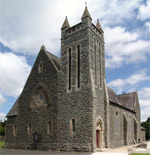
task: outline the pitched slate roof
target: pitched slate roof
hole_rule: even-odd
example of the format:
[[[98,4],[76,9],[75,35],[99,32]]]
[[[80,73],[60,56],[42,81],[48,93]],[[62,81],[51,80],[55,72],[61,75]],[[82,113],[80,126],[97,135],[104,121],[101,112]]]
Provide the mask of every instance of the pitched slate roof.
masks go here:
[[[120,105],[119,100],[118,102],[117,96],[114,91],[110,88],[108,86],[107,91],[108,89],[109,100],[114,103],[116,103]]]
[[[17,115],[18,111],[18,105],[20,97],[21,96],[19,96],[15,103],[8,113],[6,117],[15,116]]]
[[[47,51],[46,52],[46,53],[51,60],[52,58],[52,60],[59,71],[60,69],[60,59],[54,55]]]
[[[134,92],[132,93],[125,94],[119,95],[117,96],[119,101],[120,101],[121,105],[131,110],[134,110],[135,98],[136,93]]]
[[[111,88],[108,88],[108,92],[109,100],[114,103],[118,104],[130,110],[134,111],[135,98],[136,92],[130,93],[125,94],[117,95],[116,94]]]

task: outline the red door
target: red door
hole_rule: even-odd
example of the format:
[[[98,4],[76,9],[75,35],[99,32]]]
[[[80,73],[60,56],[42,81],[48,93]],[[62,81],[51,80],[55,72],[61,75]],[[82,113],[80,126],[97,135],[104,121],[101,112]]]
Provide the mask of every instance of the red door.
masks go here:
[[[99,130],[96,130],[96,140],[97,148],[99,148]]]

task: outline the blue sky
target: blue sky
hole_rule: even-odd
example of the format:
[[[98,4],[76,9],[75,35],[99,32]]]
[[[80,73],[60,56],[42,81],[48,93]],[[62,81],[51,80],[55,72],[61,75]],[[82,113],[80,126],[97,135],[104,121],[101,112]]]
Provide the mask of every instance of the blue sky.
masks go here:
[[[44,44],[47,50],[60,57],[60,43],[61,27],[66,15],[71,26],[80,22],[85,5],[85,0],[6,0],[0,0],[0,120],[3,120],[6,115],[23,89],[24,85],[33,65],[40,48]],[[142,120],[146,120],[149,115],[150,118],[150,0],[87,0],[88,9],[92,17],[94,25],[96,24],[96,20],[99,19],[104,31],[105,41],[106,71],[106,77],[107,85],[115,90],[116,94],[120,94],[126,92],[138,91],[139,98],[141,109],[141,116]]]

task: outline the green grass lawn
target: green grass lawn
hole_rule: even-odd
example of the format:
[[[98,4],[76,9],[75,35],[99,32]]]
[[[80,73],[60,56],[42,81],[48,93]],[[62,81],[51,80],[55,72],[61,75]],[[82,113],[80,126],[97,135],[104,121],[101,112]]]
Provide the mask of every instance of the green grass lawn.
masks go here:
[[[0,141],[0,148],[4,148],[5,146],[5,145],[4,141]]]
[[[145,154],[141,153],[132,153],[128,155],[150,155],[149,153]]]

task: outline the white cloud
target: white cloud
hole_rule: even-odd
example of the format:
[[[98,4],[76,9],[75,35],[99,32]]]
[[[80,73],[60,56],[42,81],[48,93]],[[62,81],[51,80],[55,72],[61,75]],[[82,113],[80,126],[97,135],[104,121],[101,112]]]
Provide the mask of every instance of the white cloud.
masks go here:
[[[141,108],[141,121],[146,121],[149,116],[150,118],[150,112],[149,114],[150,110],[150,103],[149,106],[145,107],[146,108]]]
[[[148,29],[150,33],[150,22],[145,22],[145,25]]]
[[[28,54],[37,54],[39,50],[41,45],[44,44],[49,51],[57,55],[60,51],[60,29],[64,20],[67,14],[69,21],[71,25],[76,24],[80,21],[82,14],[84,10],[85,0],[54,0],[56,1],[50,0],[34,0],[30,1],[24,0],[20,1],[16,0],[8,0],[6,1],[0,1],[1,5],[0,26],[1,24],[0,31],[0,41],[5,45],[6,45],[15,51],[21,51]],[[124,23],[126,19],[133,19],[136,15],[135,11],[141,4],[142,0],[128,0],[124,1],[116,0],[113,1],[109,0],[96,0],[98,1],[89,0],[87,5],[92,16],[94,22],[97,18],[101,18],[102,25],[109,25],[121,23]],[[123,33],[124,38],[128,39],[135,38],[137,34]],[[110,35],[107,39],[111,37]],[[117,37],[117,35],[114,36]]]
[[[142,21],[149,19],[150,19],[150,1],[148,0],[146,2],[146,6],[145,4],[140,6],[139,10],[138,14],[139,13],[137,17],[137,19],[140,19]]]
[[[138,84],[143,81],[147,81],[150,80],[150,78],[147,74],[147,70],[145,69],[141,70],[140,70],[135,73],[129,77],[125,79],[117,79],[108,83],[107,85],[112,88],[116,90],[115,91],[118,93],[121,93],[126,90],[130,90],[130,88],[136,86],[134,85],[138,85]]]
[[[6,120],[5,116],[6,118],[6,114],[5,113],[1,113],[0,111],[0,121],[4,121],[5,118]]]
[[[130,32],[125,30],[125,28],[121,27],[115,27],[113,28],[107,27],[103,30],[105,31],[106,49],[106,68],[112,68],[110,69],[122,67],[121,66],[125,63],[125,64],[134,63],[140,63],[144,61],[147,61],[147,55],[150,54],[150,41],[146,40],[142,40],[137,32]]]
[[[15,97],[19,95],[21,92],[27,78],[31,69],[31,67],[27,64],[26,59],[26,58],[22,56],[18,56],[12,53],[0,53],[0,93],[5,95],[7,96],[11,96]]]
[[[105,31],[106,40],[107,44],[111,44],[115,43],[124,42],[124,43],[134,41],[138,38],[138,34],[136,32],[132,33],[126,31],[125,28],[118,26],[116,27],[113,28],[113,29],[109,27],[106,27],[104,31]]]
[[[139,92],[139,94],[141,99],[150,99],[150,87],[146,87],[142,88]],[[150,103],[150,102],[149,101],[149,103]]]
[[[98,0],[96,1],[92,1],[88,2],[90,8],[90,6],[92,6],[91,8],[92,10],[94,21],[97,16],[99,16],[103,24],[101,25],[112,25],[121,24],[125,23],[125,20],[131,20],[137,17],[136,16],[135,10],[139,8],[141,4],[142,0],[125,0],[127,1],[119,0]]]
[[[150,99],[144,99],[146,100],[142,99],[144,100],[139,100],[142,110],[144,108],[148,108],[149,107],[150,109]],[[148,115],[150,115],[149,113]]]
[[[1,93],[0,95],[0,105],[6,102],[6,100],[2,95]]]
[[[80,13],[79,9],[80,10],[82,5],[84,6],[85,1],[77,0],[76,1],[62,0],[63,1],[58,0],[52,1],[54,0],[36,0],[28,1],[24,0],[20,1],[14,0],[13,1],[9,0],[7,1],[0,1],[2,8],[1,6],[0,26],[1,24],[0,33],[0,41],[5,45],[6,45],[15,51],[26,53],[30,55],[31,54],[37,54],[40,48],[40,46],[44,44],[49,51],[54,53],[57,54],[59,53],[60,45],[60,40],[61,34],[60,30],[63,23],[66,15],[68,15],[71,22],[73,24],[75,20],[79,13],[81,17],[84,7],[82,7],[82,11]],[[77,16],[74,15],[77,14]]]
[[[138,92],[139,96],[139,100],[140,98],[139,102],[141,107],[141,111],[142,121],[148,120],[147,119],[149,116],[150,118],[150,87],[145,87],[143,88]]]

